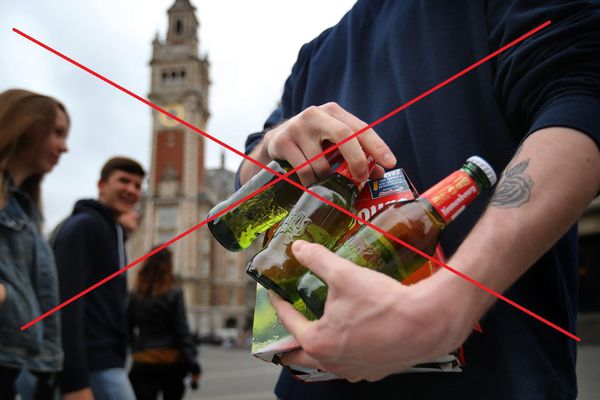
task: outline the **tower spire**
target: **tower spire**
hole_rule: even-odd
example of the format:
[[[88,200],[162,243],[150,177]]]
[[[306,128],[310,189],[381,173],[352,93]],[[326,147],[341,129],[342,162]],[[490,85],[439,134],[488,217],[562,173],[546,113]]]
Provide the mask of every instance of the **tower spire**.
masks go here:
[[[175,1],[168,11],[169,20],[166,40],[167,44],[175,45],[193,42],[197,44],[199,22],[195,14],[196,9],[189,0],[175,0]]]

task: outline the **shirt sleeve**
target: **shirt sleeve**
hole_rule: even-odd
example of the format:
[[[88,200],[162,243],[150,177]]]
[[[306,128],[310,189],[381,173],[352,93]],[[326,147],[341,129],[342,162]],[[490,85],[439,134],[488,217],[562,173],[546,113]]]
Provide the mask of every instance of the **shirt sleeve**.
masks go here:
[[[248,136],[245,143],[245,154],[248,155],[260,142],[265,133],[281,122],[283,118],[282,119],[283,112],[281,107],[279,107],[271,114],[265,123],[262,131],[253,133]],[[241,187],[240,174],[241,163],[235,175],[235,190],[239,189]]]
[[[53,244],[59,280],[61,302],[64,302],[85,289],[88,276],[89,257],[93,257],[89,252],[94,250],[93,236],[87,227],[84,219],[86,215],[79,215],[64,223],[57,234]],[[62,334],[62,339],[64,354],[64,364],[60,379],[60,384],[63,394],[89,387],[89,372],[86,354],[84,326],[85,296],[78,299],[61,310]]]
[[[550,19],[551,24],[498,56],[495,66],[494,87],[500,104],[504,109],[509,126],[516,134],[524,137],[542,128],[554,126],[568,127],[582,132],[591,137],[600,149],[600,28],[600,1],[529,0],[489,0],[487,11],[490,36],[490,48],[499,48]]]
[[[306,70],[309,66],[310,55],[317,44],[325,38],[330,30],[324,32],[316,39],[302,46],[299,52],[298,57],[293,67],[291,72],[284,85],[284,90],[278,108],[274,110],[264,123],[262,131],[250,134],[247,138],[245,145],[245,154],[249,154],[260,142],[265,133],[279,124],[297,114],[302,110],[302,105],[297,103],[295,99],[300,97],[296,95],[296,90],[302,90],[305,86],[305,82],[301,81],[301,77],[307,76]],[[241,163],[235,178],[235,190],[241,188],[240,173]]]

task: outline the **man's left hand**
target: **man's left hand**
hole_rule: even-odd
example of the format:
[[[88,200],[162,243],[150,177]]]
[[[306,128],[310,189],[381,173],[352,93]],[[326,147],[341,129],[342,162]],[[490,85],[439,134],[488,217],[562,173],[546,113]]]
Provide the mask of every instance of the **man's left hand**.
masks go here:
[[[124,230],[128,232],[132,232],[137,229],[138,225],[138,220],[139,216],[136,210],[132,208],[132,209],[127,212],[120,214],[117,218],[118,223],[122,226]]]

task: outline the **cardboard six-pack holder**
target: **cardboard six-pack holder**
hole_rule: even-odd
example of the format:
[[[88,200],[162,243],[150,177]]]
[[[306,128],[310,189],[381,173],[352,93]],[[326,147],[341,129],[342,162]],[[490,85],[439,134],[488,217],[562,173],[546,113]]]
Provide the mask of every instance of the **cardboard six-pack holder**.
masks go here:
[[[299,349],[300,345],[279,321],[276,313],[269,300],[268,290],[257,283],[253,328],[252,355],[267,362],[278,364],[281,354]],[[403,169],[396,169],[385,174],[383,178],[378,180],[368,181],[357,197],[356,204],[357,215],[367,221],[388,205],[393,203],[414,200],[418,195]],[[459,372],[461,363],[456,353],[452,353],[429,362],[417,365],[404,372]],[[331,373],[299,366],[289,366],[290,371],[297,379],[307,382],[325,381],[339,378]],[[427,261],[417,270],[404,280],[403,284],[411,284],[432,275],[439,267],[431,261]],[[441,262],[445,262],[445,257],[439,245],[433,257]],[[359,226],[359,221],[340,242],[357,230]]]

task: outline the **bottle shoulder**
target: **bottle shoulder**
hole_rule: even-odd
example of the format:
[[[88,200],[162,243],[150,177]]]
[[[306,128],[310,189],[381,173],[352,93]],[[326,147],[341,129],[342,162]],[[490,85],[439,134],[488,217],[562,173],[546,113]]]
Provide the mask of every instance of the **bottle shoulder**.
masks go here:
[[[430,218],[426,210],[420,202],[416,201],[402,202],[392,204],[378,212],[372,219],[371,222],[375,225],[384,229],[399,224],[409,224],[412,222]]]
[[[317,184],[310,187],[309,189],[316,194],[328,201],[346,208],[354,202],[355,194],[352,189],[341,185],[331,184],[328,183],[324,184]],[[314,201],[321,202],[321,200],[305,192],[304,197],[309,201]]]

